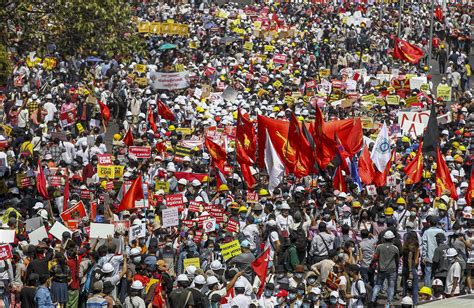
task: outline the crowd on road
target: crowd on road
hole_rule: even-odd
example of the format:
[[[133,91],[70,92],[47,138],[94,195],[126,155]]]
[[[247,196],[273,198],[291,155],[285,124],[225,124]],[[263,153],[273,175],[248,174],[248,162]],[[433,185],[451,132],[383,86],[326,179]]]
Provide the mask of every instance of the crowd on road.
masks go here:
[[[470,293],[474,290],[473,208],[474,180],[471,174],[474,112],[471,84],[472,6],[453,3],[435,5],[432,41],[429,37],[431,5],[423,2],[408,2],[401,8],[396,4],[336,3],[264,3],[243,7],[230,3],[220,6],[205,1],[178,5],[144,1],[136,6],[134,22],[147,47],[146,55],[133,54],[108,58],[103,55],[64,55],[52,45],[47,54],[10,47],[13,75],[0,91],[0,303],[5,307],[122,307],[126,308],[243,307],[360,307],[401,304],[402,308]]]

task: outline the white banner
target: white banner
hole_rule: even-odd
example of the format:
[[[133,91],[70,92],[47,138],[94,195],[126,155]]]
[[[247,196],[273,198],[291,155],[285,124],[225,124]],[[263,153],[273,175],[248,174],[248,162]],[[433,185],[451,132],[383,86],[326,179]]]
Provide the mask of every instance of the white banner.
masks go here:
[[[400,126],[402,134],[405,135],[419,136],[423,134],[423,131],[427,125],[429,119],[430,111],[417,112],[407,111],[398,111],[398,123]]]
[[[176,72],[172,73],[156,72],[152,73],[150,77],[152,81],[152,88],[156,90],[170,90],[183,89],[189,87],[189,73],[186,71],[182,72]]]

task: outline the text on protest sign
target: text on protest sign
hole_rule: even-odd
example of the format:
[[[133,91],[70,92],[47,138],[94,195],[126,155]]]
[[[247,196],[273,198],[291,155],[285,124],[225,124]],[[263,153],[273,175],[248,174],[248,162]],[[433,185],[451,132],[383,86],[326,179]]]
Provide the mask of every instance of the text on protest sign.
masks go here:
[[[238,255],[241,254],[241,249],[240,244],[238,240],[235,240],[228,243],[220,245],[221,251],[222,257],[223,255],[224,260],[228,260],[233,257]]]

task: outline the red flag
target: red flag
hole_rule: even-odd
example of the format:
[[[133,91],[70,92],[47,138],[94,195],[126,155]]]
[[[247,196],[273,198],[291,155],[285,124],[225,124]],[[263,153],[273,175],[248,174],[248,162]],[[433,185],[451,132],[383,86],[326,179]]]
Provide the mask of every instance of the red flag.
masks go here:
[[[360,157],[358,162],[359,172],[359,176],[363,184],[370,185],[373,183],[376,171],[373,164],[370,156],[370,152],[368,147],[366,146],[363,150]]]
[[[422,177],[423,169],[423,161],[422,146],[422,142],[420,142],[417,152],[414,158],[408,163],[404,169],[404,171],[411,182],[410,184],[412,184],[420,182]]]
[[[451,198],[457,200],[458,198],[455,186],[451,178],[450,172],[447,166],[438,146],[436,150],[436,162],[437,166],[436,171],[436,193],[437,197],[441,196],[444,190],[449,190],[451,193]]]
[[[175,119],[173,112],[168,108],[169,107],[160,100],[157,100],[157,102],[158,114],[163,118],[170,121],[174,121]]]
[[[212,164],[216,167],[223,173],[224,173],[224,165],[226,161],[227,157],[225,150],[219,145],[208,138],[205,139],[205,144],[208,151],[212,158]]]
[[[166,145],[166,141],[161,141],[163,142],[158,142],[155,147],[156,147],[156,149],[158,153],[162,153],[162,152],[166,151],[167,147]]]
[[[388,174],[389,175],[392,163],[394,159],[396,153],[396,149],[393,149],[391,157],[385,168],[384,172],[379,172],[376,168],[375,170],[376,172],[374,178],[374,184],[379,187],[387,185],[386,184]]]
[[[256,275],[259,278],[260,282],[259,290],[258,291],[257,296],[260,297],[264,289],[264,288],[266,281],[267,274],[269,261],[270,249],[266,249],[260,256],[251,263],[251,266]]]
[[[398,38],[395,38],[395,44],[393,52],[393,57],[400,60],[408,62],[412,64],[417,64],[422,57],[423,57],[424,53],[422,49],[405,41]]]
[[[133,181],[130,187],[123,198],[117,210],[120,211],[126,210],[130,210],[135,208],[135,201],[139,200],[144,199],[142,180],[142,177],[140,173],[137,178]]]
[[[437,20],[441,22],[444,20],[443,12],[440,5],[437,5],[437,6],[434,12],[434,15]]]
[[[296,117],[292,112],[290,121],[288,137],[288,143],[287,147],[291,147],[296,153],[296,159],[294,163],[294,170],[289,169],[294,173],[297,178],[300,178],[309,175],[313,171],[314,161],[314,152],[309,142],[304,135],[300,127],[300,124]]]
[[[465,198],[467,203],[467,206],[471,206],[471,203],[474,196],[474,168],[471,168],[471,173],[469,181],[469,183],[467,191]]]
[[[133,133],[132,135],[131,127],[130,127],[125,136],[123,139],[124,144],[126,144],[128,146],[133,146],[134,142]]]
[[[150,105],[148,108],[148,121],[150,124],[150,126],[154,133],[155,131],[156,133],[157,127],[155,123],[153,111],[152,110]]]
[[[338,145],[336,141],[331,138],[329,138],[323,130],[325,125],[322,113],[319,107],[316,105],[316,116],[314,130],[314,140],[316,144],[316,159],[320,168],[324,170],[331,161],[338,153]]]
[[[68,203],[69,197],[69,178],[68,174],[66,174],[65,181],[65,186],[63,196],[63,212],[67,210]]]
[[[242,176],[250,189],[255,183],[255,179],[251,173],[250,166],[255,163],[256,157],[256,135],[254,127],[251,121],[247,118],[242,115],[240,109],[238,109],[237,125],[236,130],[236,154],[238,163],[239,163],[242,174]]]
[[[103,118],[106,124],[109,122],[111,114],[109,109],[101,100],[97,100],[100,107],[100,111]]]
[[[336,170],[333,181],[333,186],[335,190],[339,190],[341,192],[346,192],[347,190],[347,186],[346,184],[344,175],[342,173],[342,166],[339,166]]]
[[[49,199],[49,196],[47,191],[46,180],[45,176],[40,160],[38,159],[37,175],[36,184],[37,189],[40,195],[45,199]]]

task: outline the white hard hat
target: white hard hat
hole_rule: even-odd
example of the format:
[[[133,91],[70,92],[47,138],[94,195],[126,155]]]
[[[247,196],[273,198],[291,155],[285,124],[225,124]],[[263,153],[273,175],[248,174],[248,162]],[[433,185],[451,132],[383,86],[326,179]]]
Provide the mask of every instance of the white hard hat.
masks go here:
[[[348,195],[344,192],[340,192],[340,194],[336,197],[341,198],[346,198],[347,196]]]
[[[193,279],[194,284],[206,284],[206,280],[204,276],[202,275],[197,275],[194,279],[194,281]]]
[[[144,287],[141,281],[137,280],[136,280],[134,281],[133,281],[131,285],[131,289],[138,290],[142,290]]]
[[[44,207],[43,203],[41,202],[36,202],[33,208],[35,210],[43,209]]]
[[[190,157],[189,156],[185,156],[183,159],[184,162],[191,162],[192,161]]]
[[[139,118],[141,118],[145,119],[146,117],[147,116],[143,113],[140,113],[139,116]]]
[[[443,283],[441,279],[434,279],[432,285],[433,286],[443,286]]]
[[[211,262],[210,267],[213,270],[218,270],[222,269],[222,264],[219,260],[215,260]]]
[[[245,283],[244,285],[243,279],[238,279],[235,284],[234,287],[237,288],[245,288]]]
[[[446,252],[446,257],[453,257],[458,255],[458,253],[456,249],[454,248],[449,248]]]
[[[104,273],[110,273],[114,271],[114,269],[113,265],[109,263],[105,263],[102,267],[101,271]]]
[[[142,222],[139,218],[135,218],[132,224],[133,225],[138,225],[142,224]]]
[[[214,276],[211,276],[207,277],[206,285],[207,283],[207,285],[211,285],[215,284],[219,282],[217,278]]]
[[[130,256],[136,256],[141,254],[141,250],[138,248],[134,248],[130,250]]]
[[[282,210],[290,210],[290,208],[289,204],[285,201],[283,202],[282,203],[282,204],[280,208]]]
[[[186,273],[190,275],[194,275],[194,274],[197,269],[194,265],[188,265],[190,266],[186,267]]]
[[[178,180],[178,184],[185,185],[187,185],[188,181],[184,178],[182,178]]]
[[[180,282],[189,282],[189,280],[186,274],[180,274],[179,276],[178,274],[177,281]]]
[[[197,179],[193,179],[195,180],[192,180],[191,184],[193,187],[197,187],[201,185],[201,182]]]
[[[331,297],[339,298],[339,292],[337,291],[331,291],[330,296]]]
[[[449,203],[450,199],[447,195],[442,195],[440,198],[441,200],[447,204]]]
[[[406,296],[402,299],[401,304],[404,305],[413,305],[413,300],[410,296]]]
[[[450,136],[449,135],[449,131],[447,130],[443,130],[441,134],[444,135]]]
[[[386,231],[386,232],[383,237],[385,238],[383,239],[391,239],[395,238],[395,237],[394,233],[390,230]]]
[[[38,213],[40,217],[42,217],[44,219],[48,219],[48,213],[45,209],[41,209]]]
[[[460,185],[461,188],[468,188],[468,186],[469,186],[467,182],[462,182]]]

